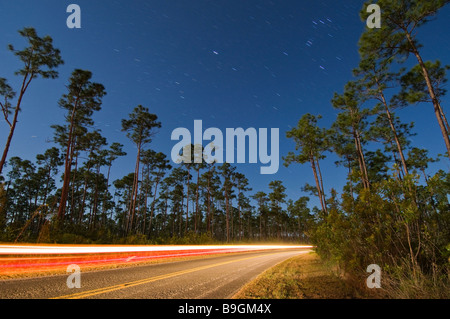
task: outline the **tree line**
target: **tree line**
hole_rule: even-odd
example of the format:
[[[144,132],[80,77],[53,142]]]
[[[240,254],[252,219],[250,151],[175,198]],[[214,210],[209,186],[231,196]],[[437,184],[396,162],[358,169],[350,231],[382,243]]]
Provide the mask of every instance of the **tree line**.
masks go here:
[[[66,86],[67,90],[58,101],[59,107],[65,111],[64,122],[51,126],[54,132],[52,140],[54,146],[37,155],[34,161],[14,156],[6,160],[17,124],[23,98],[30,84],[37,78],[54,79],[58,77],[57,67],[64,63],[50,36],[40,38],[34,28],[26,28],[18,32],[28,41],[28,47],[17,51],[12,45],[8,48],[19,58],[23,66],[16,74],[24,83],[17,94],[5,78],[0,78],[1,105],[4,118],[10,129],[0,164],[0,173],[3,177],[0,189],[0,240],[22,242],[101,243],[156,243],[202,241],[227,242],[249,240],[272,240],[307,241],[304,231],[311,224],[313,217],[307,206],[308,201],[305,197],[296,202],[287,199],[282,181],[274,181],[269,184],[270,193],[259,192],[252,194],[247,177],[229,164],[176,164],[173,168],[165,154],[149,148],[152,141],[161,125],[156,114],[152,114],[148,108],[139,105],[121,122],[122,130],[136,150],[134,170],[116,181],[109,180],[116,160],[120,157],[127,155],[122,144],[116,142],[110,143],[95,126],[93,115],[101,110],[106,91],[102,84],[94,82],[92,71],[77,69],[73,71]]]

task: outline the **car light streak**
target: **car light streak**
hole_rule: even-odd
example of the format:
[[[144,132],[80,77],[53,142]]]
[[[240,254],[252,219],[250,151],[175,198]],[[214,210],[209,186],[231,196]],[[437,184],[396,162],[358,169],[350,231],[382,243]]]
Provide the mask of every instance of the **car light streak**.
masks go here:
[[[83,254],[116,253],[139,252],[147,252],[183,250],[203,250],[230,249],[236,251],[262,250],[273,249],[293,249],[310,248],[313,246],[267,245],[218,245],[178,246],[49,246],[38,246],[4,245],[0,245],[0,255],[47,254]]]
[[[313,246],[273,245],[212,245],[182,246],[78,246],[49,245],[47,246],[39,245],[0,245],[0,275],[12,275],[22,273],[29,273],[42,272],[54,270],[64,270],[68,265],[76,264],[87,268],[101,266],[131,264],[167,258],[178,258],[194,256],[203,256],[217,254],[286,249],[309,249]]]

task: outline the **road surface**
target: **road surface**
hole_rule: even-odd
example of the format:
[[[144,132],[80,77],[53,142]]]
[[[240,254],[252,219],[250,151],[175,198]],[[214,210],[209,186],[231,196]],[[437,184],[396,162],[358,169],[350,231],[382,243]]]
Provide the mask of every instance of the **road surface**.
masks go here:
[[[71,274],[36,278],[0,281],[0,299],[47,299],[51,298],[74,299],[229,299],[247,283],[266,270],[287,259],[300,254],[309,252],[309,249],[295,249],[264,252],[255,252],[234,254],[191,260],[170,262],[109,270],[83,272],[82,267],[80,272],[81,288],[69,288],[66,281]]]

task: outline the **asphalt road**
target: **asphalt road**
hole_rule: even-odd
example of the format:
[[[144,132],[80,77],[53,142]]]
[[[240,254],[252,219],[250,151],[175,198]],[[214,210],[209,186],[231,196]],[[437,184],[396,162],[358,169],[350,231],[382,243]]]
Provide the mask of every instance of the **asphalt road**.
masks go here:
[[[183,261],[179,261],[109,270],[85,272],[81,269],[80,277],[81,281],[81,288],[68,288],[67,281],[70,274],[26,279],[0,281],[0,299],[47,299],[52,298],[73,299],[199,299],[229,299],[247,283],[266,270],[289,258],[310,251],[306,249],[302,250],[287,250],[260,252],[243,253]]]

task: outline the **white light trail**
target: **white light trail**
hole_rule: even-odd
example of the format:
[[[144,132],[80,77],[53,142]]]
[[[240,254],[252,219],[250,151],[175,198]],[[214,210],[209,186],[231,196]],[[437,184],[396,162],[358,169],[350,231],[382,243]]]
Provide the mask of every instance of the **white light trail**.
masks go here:
[[[220,245],[170,246],[31,246],[9,245],[0,245],[0,255],[32,255],[41,254],[39,255],[56,254],[60,255],[69,254],[88,254],[107,253],[154,252],[196,250],[202,250],[233,251],[237,252],[242,251],[265,250],[290,249],[310,249],[314,246],[275,245]]]

